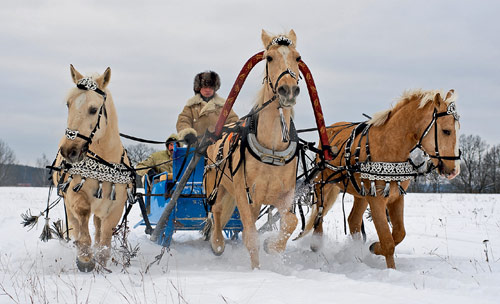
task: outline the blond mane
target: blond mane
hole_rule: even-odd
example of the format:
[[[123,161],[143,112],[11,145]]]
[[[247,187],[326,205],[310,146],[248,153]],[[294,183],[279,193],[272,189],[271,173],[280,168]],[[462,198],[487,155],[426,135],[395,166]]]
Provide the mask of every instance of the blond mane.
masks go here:
[[[422,108],[426,106],[429,102],[433,102],[437,94],[440,94],[442,98],[446,98],[446,93],[442,90],[431,90],[414,89],[410,90],[405,90],[395,105],[389,109],[375,113],[372,117],[367,123],[374,126],[380,126],[386,123],[389,118],[390,114],[397,112],[401,108],[411,102],[419,102],[418,108]],[[457,95],[453,93],[450,97],[443,101],[447,104],[451,102],[455,102]]]

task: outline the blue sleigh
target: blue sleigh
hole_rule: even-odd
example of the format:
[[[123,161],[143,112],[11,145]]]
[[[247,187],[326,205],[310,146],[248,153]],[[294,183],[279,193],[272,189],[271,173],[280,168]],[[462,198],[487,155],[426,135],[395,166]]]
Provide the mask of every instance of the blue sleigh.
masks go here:
[[[203,229],[208,213],[209,207],[206,201],[206,194],[203,186],[204,160],[203,157],[197,164],[183,189],[175,207],[167,221],[163,232],[155,241],[162,246],[169,246],[174,232],[180,230],[192,231],[196,230],[199,231]],[[148,211],[148,217],[149,221],[153,227],[157,224],[165,208],[170,202],[170,196],[174,191],[178,184],[175,179],[181,177],[192,157],[192,153],[186,154],[187,148],[178,147],[174,147],[173,156],[173,175],[166,172],[153,176],[153,181],[150,187],[150,194],[148,191],[148,179],[145,177],[145,204]],[[238,210],[236,208],[231,218],[225,227],[224,231],[227,237],[236,238],[238,234],[243,228]],[[144,219],[134,226],[145,225]]]

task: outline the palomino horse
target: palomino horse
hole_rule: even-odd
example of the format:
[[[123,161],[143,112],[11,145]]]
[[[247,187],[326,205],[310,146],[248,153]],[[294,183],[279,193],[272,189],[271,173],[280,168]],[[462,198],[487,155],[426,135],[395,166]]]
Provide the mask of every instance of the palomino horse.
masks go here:
[[[111,71],[108,67],[101,76],[84,77],[71,65],[71,77],[77,87],[70,90],[67,98],[68,116],[66,133],[60,143],[60,148],[56,163],[66,169],[54,175],[54,182],[58,182],[58,188],[63,195],[67,213],[70,234],[76,245],[78,250],[76,263],[79,269],[85,272],[92,271],[95,266],[94,252],[91,247],[91,239],[88,226],[90,215],[94,214],[93,220],[95,227],[95,234],[94,238],[96,259],[101,265],[105,265],[110,256],[110,247],[113,230],[117,225],[123,212],[131,179],[129,163],[120,139],[116,112],[112,97],[107,88],[110,80]]]
[[[394,255],[395,246],[401,242],[405,236],[403,213],[405,191],[408,187],[412,177],[430,172],[434,167],[442,175],[451,179],[459,174],[460,167],[458,143],[459,117],[455,108],[456,95],[451,89],[442,100],[443,92],[416,90],[405,92],[398,103],[391,109],[377,113],[364,124],[352,124],[344,122],[334,123],[328,131],[331,144],[342,148],[339,156],[328,164],[332,165],[317,177],[316,194],[318,201],[314,207],[302,236],[314,227],[311,249],[315,250],[321,245],[322,227],[322,218],[333,205],[341,189],[354,196],[354,204],[348,219],[350,233],[356,239],[360,237],[363,213],[369,204],[379,240],[370,246],[370,251],[375,254],[385,256],[387,268],[395,268]],[[392,224],[392,234],[387,220],[386,208]],[[366,192],[365,185],[369,186],[370,190]]]
[[[262,204],[274,205],[281,214],[280,230],[278,235],[264,242],[265,250],[269,252],[284,252],[286,243],[296,226],[297,218],[291,211],[295,185],[297,160],[295,156],[297,143],[296,133],[292,123],[293,110],[299,90],[298,84],[300,55],[296,50],[296,35],[292,29],[288,34],[272,37],[263,30],[261,37],[265,48],[266,68],[265,82],[260,91],[250,117],[246,121],[245,131],[240,134],[238,141],[230,140],[225,136],[207,149],[208,162],[205,184],[207,194],[218,192],[212,209],[213,221],[210,237],[212,250],[217,256],[224,252],[224,239],[222,231],[234,209],[235,199],[243,226],[243,241],[249,252],[252,268],[259,268],[259,246],[257,230],[255,224]]]

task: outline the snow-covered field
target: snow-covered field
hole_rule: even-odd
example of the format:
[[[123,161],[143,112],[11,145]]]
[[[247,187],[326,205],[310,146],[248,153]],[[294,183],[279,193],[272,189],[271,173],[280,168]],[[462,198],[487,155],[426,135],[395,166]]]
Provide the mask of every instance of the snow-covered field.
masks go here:
[[[261,249],[259,270],[250,270],[248,253],[240,240],[228,242],[224,253],[220,258],[213,255],[208,245],[196,232],[177,232],[169,250],[158,264],[154,264],[146,271],[147,267],[161,251],[161,247],[149,241],[142,226],[131,230],[129,242],[140,247],[139,253],[128,269],[112,263],[108,265],[112,273],[99,272],[81,273],[75,267],[75,249],[73,244],[52,240],[47,243],[39,241],[43,220],[32,232],[22,228],[20,215],[30,208],[34,213],[43,209],[46,203],[48,188],[0,188],[1,219],[0,224],[0,303],[364,303],[500,303],[500,195],[432,194],[409,194],[406,198],[405,216],[407,237],[396,249],[396,270],[386,270],[384,258],[369,253],[368,245],[377,239],[373,223],[366,222],[368,240],[366,244],[353,241],[344,234],[342,208],[339,202],[326,218],[325,228],[327,237],[323,251],[318,253],[311,252],[309,248],[310,237],[289,244],[284,255],[268,255]],[[63,216],[62,204],[51,211],[52,221]],[[130,218],[133,225],[140,218],[139,209],[134,206]],[[346,197],[346,213],[353,202]]]

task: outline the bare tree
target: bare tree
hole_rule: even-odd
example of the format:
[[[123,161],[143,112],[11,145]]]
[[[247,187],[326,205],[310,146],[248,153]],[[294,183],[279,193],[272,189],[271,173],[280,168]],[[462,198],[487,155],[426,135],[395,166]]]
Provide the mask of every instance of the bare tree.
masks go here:
[[[37,158],[36,163],[36,167],[41,169],[37,171],[37,176],[35,176],[35,183],[39,185],[47,186],[50,184],[49,177],[49,173],[50,171],[45,167],[51,165],[51,162],[47,157],[45,153],[43,153],[41,157]]]
[[[461,192],[470,193],[480,193],[486,191],[487,185],[487,180],[486,167],[484,163],[484,155],[488,148],[488,144],[477,135],[460,135],[460,148],[462,152],[461,159],[461,165],[460,174],[452,181],[452,185]]]
[[[10,171],[12,165],[16,163],[16,160],[15,155],[13,151],[4,141],[0,139],[0,185],[4,185],[7,181],[9,179],[9,175]]]
[[[132,145],[126,146],[127,153],[134,167],[139,163],[144,160],[151,154],[156,151],[155,149],[151,147],[144,144],[135,144],[137,145]]]
[[[498,145],[490,148],[485,155],[484,160],[484,165],[486,170],[487,180],[486,189],[487,187],[487,192],[498,193],[500,192],[500,145]]]

